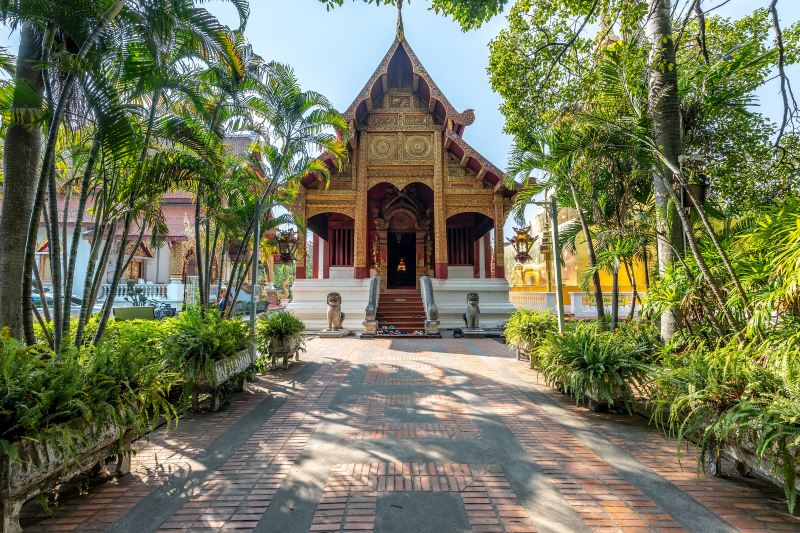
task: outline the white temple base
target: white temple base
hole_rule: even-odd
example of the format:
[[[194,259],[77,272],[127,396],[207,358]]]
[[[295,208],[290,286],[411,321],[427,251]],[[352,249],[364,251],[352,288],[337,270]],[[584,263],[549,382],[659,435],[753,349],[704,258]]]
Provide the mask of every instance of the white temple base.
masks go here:
[[[319,331],[327,329],[328,325],[327,316],[327,293],[336,292],[342,296],[342,310],[345,316],[342,326],[342,330],[364,331],[365,312],[369,297],[369,279],[358,280],[354,279],[296,279],[292,286],[293,299],[286,308],[304,322],[306,329],[312,331]]]
[[[474,278],[470,279],[432,279],[433,295],[439,311],[440,328],[444,329],[465,328],[463,316],[466,311],[468,293],[475,292],[479,293],[480,322],[481,328],[496,328],[506,322],[515,310],[509,299],[509,285],[505,279],[489,278]]]

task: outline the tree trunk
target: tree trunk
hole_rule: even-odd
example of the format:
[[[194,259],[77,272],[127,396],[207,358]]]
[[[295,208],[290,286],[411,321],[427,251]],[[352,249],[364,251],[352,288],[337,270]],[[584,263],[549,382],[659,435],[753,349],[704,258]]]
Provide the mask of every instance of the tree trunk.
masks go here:
[[[675,49],[671,25],[671,0],[650,0],[645,31],[651,47],[650,58],[649,109],[652,116],[656,144],[666,160],[678,166],[678,158],[681,153],[681,120],[679,104]],[[659,272],[662,276],[676,258],[675,250],[682,250],[682,238],[679,225],[672,222],[673,218],[670,214],[669,190],[672,173],[662,167],[655,169],[654,184],[654,191],[657,222],[657,245]],[[673,315],[668,313],[661,317],[661,335],[666,341],[673,336],[678,325]]]
[[[94,139],[84,171],[79,193],[79,197],[76,215],[75,225],[73,230],[67,262],[65,268],[65,287],[64,326],[65,331],[69,331],[70,327],[70,321],[71,299],[73,290],[74,274],[78,250],[81,238],[81,233],[84,215],[89,194],[91,178],[95,162],[99,153],[101,145],[99,134],[97,134]],[[66,215],[64,228],[66,228]],[[67,241],[65,237],[65,247]]]
[[[685,210],[681,208],[677,210],[680,221],[683,228],[683,232],[695,259],[699,269],[716,300],[728,324],[732,331],[737,331],[739,327],[727,306],[720,287],[718,283],[711,273],[699,249],[693,230],[691,223]],[[679,200],[676,193],[672,187],[665,187],[668,193],[675,204],[677,204]]]
[[[36,123],[37,119],[29,110],[41,109],[44,91],[42,71],[42,47],[31,24],[22,24],[16,71],[16,85],[10,123],[5,134],[3,200],[0,212],[0,326],[9,326],[13,335],[21,339],[23,334],[22,304],[23,294],[21,282],[25,269],[25,258],[21,251],[26,249],[27,240],[26,221],[30,220],[37,191],[42,135],[40,128]]]
[[[619,312],[619,267],[617,266],[612,273],[612,300],[611,323],[611,331],[615,331],[617,327]]]
[[[198,281],[198,285],[200,305],[203,310],[208,307],[209,303],[207,295],[205,295],[205,279],[203,267],[203,244],[201,236],[200,219],[201,221],[201,206],[203,191],[202,184],[199,184],[195,204],[194,225],[195,247],[195,258]]]
[[[51,229],[50,233],[51,237],[49,244],[50,255],[52,287],[54,301],[53,310],[53,326],[54,348],[56,355],[60,356],[63,338],[63,301],[62,266],[61,259],[62,255],[60,235],[58,229],[59,219],[57,201],[58,196],[55,165],[54,166],[48,174],[48,189],[49,193],[48,204]]]
[[[595,268],[597,263],[596,253],[588,224],[579,202],[577,191],[571,183],[569,185],[587,246],[587,250],[589,258],[590,266],[594,271],[593,276],[594,294],[598,320],[601,324],[605,318],[605,314],[602,289],[599,271]],[[557,221],[552,222],[557,224]]]
[[[720,241],[709,220],[699,200],[685,181],[678,173],[677,178],[682,188],[687,194],[693,206],[717,252],[742,299],[745,310],[748,318],[753,314],[749,299],[746,292],[741,284],[740,280],[731,263],[728,255],[723,248]]]

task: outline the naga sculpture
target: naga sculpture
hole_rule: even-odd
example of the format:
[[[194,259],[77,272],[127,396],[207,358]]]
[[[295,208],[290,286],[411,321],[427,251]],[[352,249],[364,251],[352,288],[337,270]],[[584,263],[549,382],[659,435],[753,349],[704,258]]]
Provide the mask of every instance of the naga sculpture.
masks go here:
[[[327,312],[328,328],[329,331],[337,331],[341,329],[345,315],[341,310],[342,299],[340,294],[336,292],[332,292],[327,295],[327,300],[328,308]]]

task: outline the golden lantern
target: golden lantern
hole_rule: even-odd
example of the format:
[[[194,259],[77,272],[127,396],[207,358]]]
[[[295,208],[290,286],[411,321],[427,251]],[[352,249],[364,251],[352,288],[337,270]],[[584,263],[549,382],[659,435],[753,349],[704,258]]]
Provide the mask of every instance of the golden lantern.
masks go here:
[[[510,241],[516,253],[515,258],[515,262],[522,264],[526,263],[532,260],[530,253],[532,246],[539,237],[531,237],[530,232],[531,226],[529,225],[522,228],[514,228],[515,236],[510,239]]]

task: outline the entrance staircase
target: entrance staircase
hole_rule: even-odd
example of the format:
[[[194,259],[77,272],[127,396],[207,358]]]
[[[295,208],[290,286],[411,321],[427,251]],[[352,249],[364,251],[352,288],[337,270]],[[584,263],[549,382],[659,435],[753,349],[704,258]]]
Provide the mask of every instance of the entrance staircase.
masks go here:
[[[377,312],[378,334],[382,335],[382,329],[386,326],[394,326],[394,329],[404,335],[412,335],[416,331],[425,332],[425,313],[421,295],[418,289],[414,288],[403,289],[388,289],[380,295]]]

